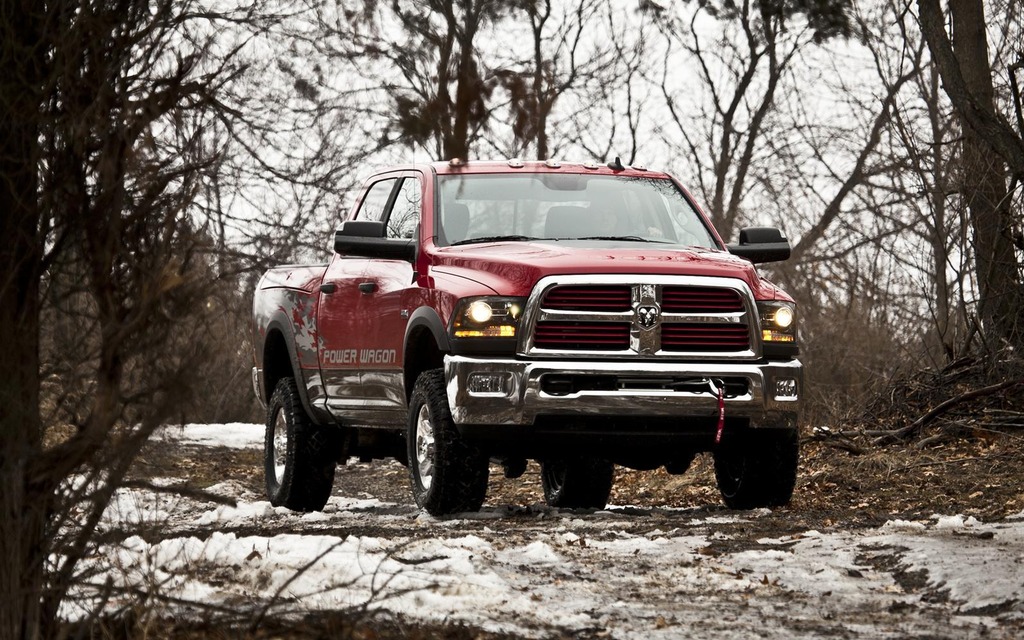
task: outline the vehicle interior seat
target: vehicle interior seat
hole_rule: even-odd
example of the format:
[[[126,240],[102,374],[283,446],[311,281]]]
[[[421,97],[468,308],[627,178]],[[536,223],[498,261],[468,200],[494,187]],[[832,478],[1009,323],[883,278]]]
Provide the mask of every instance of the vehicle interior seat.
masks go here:
[[[467,239],[469,230],[469,209],[466,204],[459,202],[452,202],[444,204],[442,219],[443,238],[450,244],[458,242]]]
[[[590,217],[589,209],[579,206],[562,205],[551,207],[547,212],[545,224],[545,238],[571,238],[586,235],[587,221]]]

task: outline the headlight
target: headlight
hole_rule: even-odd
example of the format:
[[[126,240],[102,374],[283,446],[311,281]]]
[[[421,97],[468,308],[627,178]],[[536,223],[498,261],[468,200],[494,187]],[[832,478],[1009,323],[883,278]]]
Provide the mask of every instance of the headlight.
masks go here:
[[[794,318],[794,314],[791,308],[783,306],[777,309],[774,314],[773,321],[776,326],[781,329],[787,329],[792,325]]]
[[[762,338],[764,342],[783,343],[794,343],[796,331],[795,314],[795,306],[791,303],[757,301],[760,318]]]
[[[481,297],[461,300],[456,309],[452,323],[452,335],[456,338],[515,338],[517,334],[518,324],[521,317],[524,301],[520,298]]]
[[[478,325],[483,325],[490,321],[493,317],[493,309],[487,301],[481,300],[477,300],[471,303],[467,309],[466,315],[471,322]]]

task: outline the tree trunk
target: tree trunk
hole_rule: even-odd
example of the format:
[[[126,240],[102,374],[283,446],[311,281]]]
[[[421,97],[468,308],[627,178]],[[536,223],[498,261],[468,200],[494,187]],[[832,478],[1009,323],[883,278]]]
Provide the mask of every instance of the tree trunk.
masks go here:
[[[978,313],[990,336],[1007,340],[1016,345],[1022,345],[1021,314],[1024,310],[1018,267],[1011,235],[1013,221],[1005,179],[1006,164],[970,122],[962,118],[963,141],[962,168],[963,192],[967,199],[974,236],[975,265],[979,294]],[[984,109],[994,109],[994,91],[986,38],[983,0],[950,0],[953,29],[952,44],[967,91]]]
[[[466,35],[460,39],[460,53],[456,81],[454,110],[450,135],[446,145],[446,159],[454,158],[469,159],[469,142],[474,103],[479,100],[478,87],[479,76],[474,58],[473,39],[475,32],[471,22],[474,18],[467,15]]]
[[[32,2],[4,3],[6,33],[0,39],[0,59],[5,70],[0,79],[0,177],[0,303],[0,489],[0,639],[39,637],[39,597],[43,587],[46,552],[43,544],[44,508],[30,492],[27,480],[29,465],[41,446],[39,362],[40,281],[43,250],[36,172],[39,160],[38,134],[43,65]]]

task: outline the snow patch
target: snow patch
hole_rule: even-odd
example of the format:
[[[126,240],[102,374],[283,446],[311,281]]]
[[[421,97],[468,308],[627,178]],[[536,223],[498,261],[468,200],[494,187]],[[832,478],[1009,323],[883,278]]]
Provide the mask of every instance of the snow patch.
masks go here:
[[[264,445],[265,426],[261,424],[243,423],[226,423],[222,424],[198,424],[170,425],[160,428],[154,433],[153,440],[200,446],[217,446],[244,449],[261,449]]]

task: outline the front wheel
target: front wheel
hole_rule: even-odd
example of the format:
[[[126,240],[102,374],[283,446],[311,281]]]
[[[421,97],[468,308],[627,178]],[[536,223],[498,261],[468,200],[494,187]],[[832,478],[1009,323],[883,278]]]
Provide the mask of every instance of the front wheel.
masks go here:
[[[608,502],[614,479],[614,465],[607,460],[586,457],[550,460],[541,462],[541,476],[546,502],[550,507],[564,508],[603,509]]]
[[[296,511],[320,511],[331,495],[338,452],[337,447],[338,435],[332,428],[314,424],[308,417],[302,405],[294,379],[287,377],[279,380],[268,404],[264,456],[264,471],[268,497],[273,506],[283,506]]]
[[[486,496],[489,474],[489,459],[475,447],[465,441],[459,433],[453,421],[448,403],[442,369],[423,372],[416,381],[410,400],[407,442],[410,476],[414,497],[418,506],[434,516],[479,510]]]
[[[747,509],[784,506],[789,503],[795,486],[799,455],[798,432],[794,429],[784,430],[752,430],[743,434],[740,440],[714,450],[715,475],[720,492],[726,505],[734,509]]]

